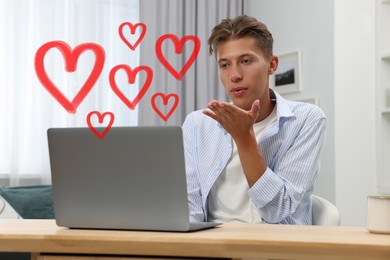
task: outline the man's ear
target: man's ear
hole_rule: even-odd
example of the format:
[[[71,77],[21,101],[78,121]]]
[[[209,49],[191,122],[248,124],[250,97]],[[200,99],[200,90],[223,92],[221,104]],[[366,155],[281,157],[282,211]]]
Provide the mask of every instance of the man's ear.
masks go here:
[[[278,57],[276,56],[272,56],[270,60],[268,72],[269,75],[273,75],[277,69],[278,65]]]

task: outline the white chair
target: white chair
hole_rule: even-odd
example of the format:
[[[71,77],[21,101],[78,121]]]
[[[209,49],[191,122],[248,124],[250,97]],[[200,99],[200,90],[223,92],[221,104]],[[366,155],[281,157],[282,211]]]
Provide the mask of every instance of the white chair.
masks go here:
[[[329,201],[321,197],[314,195],[312,195],[312,221],[313,225],[330,226],[339,226],[340,224],[340,215],[338,210],[335,205],[334,205]]]
[[[0,195],[0,219],[16,219],[21,218],[20,216],[10,204]],[[0,256],[0,259],[4,259],[5,258],[1,258]]]

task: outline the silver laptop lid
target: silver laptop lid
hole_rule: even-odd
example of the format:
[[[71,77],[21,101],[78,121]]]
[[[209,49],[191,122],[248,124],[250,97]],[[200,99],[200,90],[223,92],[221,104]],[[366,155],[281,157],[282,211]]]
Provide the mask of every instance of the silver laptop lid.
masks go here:
[[[59,226],[78,228],[125,229],[184,231],[189,229],[189,218],[185,171],[182,131],[180,127],[163,126],[165,127],[112,127],[102,140],[96,137],[94,133],[88,128],[52,128],[48,130],[48,138],[53,190],[53,196],[56,221]]]

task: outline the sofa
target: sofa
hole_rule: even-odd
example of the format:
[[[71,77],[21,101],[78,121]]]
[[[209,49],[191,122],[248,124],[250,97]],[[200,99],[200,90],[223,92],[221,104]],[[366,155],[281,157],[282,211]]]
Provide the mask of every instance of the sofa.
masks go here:
[[[35,219],[54,219],[54,214],[52,194],[52,190],[51,185],[39,185],[37,186],[31,186],[9,187],[0,187],[0,218],[13,218],[9,216],[14,216],[14,218]]]

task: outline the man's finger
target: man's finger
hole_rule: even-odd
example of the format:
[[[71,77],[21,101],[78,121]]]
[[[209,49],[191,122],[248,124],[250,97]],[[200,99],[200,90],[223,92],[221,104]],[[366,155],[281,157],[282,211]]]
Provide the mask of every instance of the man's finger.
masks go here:
[[[209,105],[209,109],[213,111],[216,115],[222,117],[226,117],[226,109],[218,103],[211,103],[213,104]]]
[[[226,102],[219,102],[214,106],[218,108],[219,112],[223,113],[226,116],[230,115],[232,116],[237,115],[237,112],[239,112],[240,108],[236,106]]]
[[[206,115],[220,123],[221,123],[221,121],[220,117],[216,115],[213,111],[209,110],[203,110],[202,113]]]
[[[258,115],[260,110],[260,102],[259,100],[255,100],[252,105],[251,108],[250,114],[251,113],[256,119]]]

